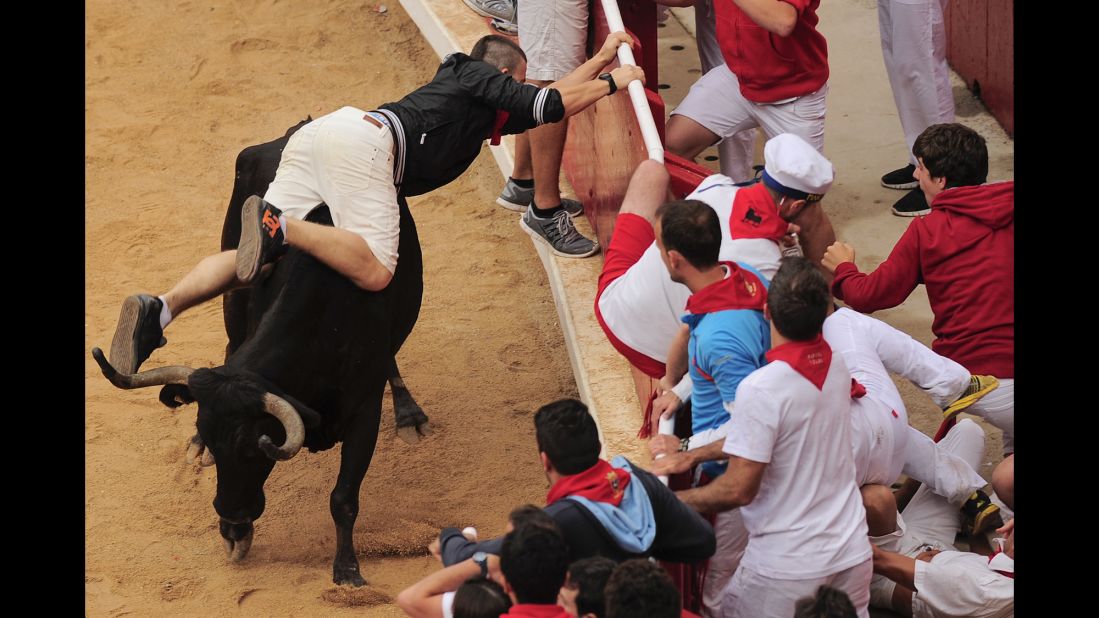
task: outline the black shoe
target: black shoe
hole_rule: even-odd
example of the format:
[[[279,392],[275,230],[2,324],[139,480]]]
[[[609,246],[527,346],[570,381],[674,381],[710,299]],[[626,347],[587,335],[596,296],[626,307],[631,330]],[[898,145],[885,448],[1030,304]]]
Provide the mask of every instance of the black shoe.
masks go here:
[[[279,222],[281,211],[254,194],[246,200],[241,211],[242,222],[241,235],[237,250],[236,273],[238,279],[244,283],[252,283],[263,265],[274,261],[289,249],[284,240],[284,233]]]
[[[914,177],[915,165],[911,164],[906,166],[885,174],[881,179],[882,186],[894,189],[913,189],[919,187],[918,182]]]
[[[929,214],[931,210],[921,189],[918,188],[911,191],[895,203],[892,208],[892,213],[898,216],[910,217]]]
[[[163,338],[159,318],[162,307],[162,300],[149,294],[132,295],[124,300],[112,344],[109,363],[119,372],[125,374],[134,374],[142,363],[149,357],[153,350],[166,344],[166,339]]]
[[[964,517],[963,532],[970,536],[981,534],[990,529],[1001,527],[1003,523],[999,507],[991,501],[989,497],[982,490],[976,490],[961,508]]]

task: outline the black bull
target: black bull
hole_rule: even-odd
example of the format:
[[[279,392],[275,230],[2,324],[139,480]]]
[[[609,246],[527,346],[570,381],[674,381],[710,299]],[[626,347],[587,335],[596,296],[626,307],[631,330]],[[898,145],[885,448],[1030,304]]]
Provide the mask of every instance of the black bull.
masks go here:
[[[391,383],[399,436],[409,441],[429,432],[426,418],[400,379],[394,357],[416,323],[422,299],[422,257],[415,225],[404,197],[399,199],[400,226],[398,267],[390,284],[380,292],[367,292],[305,253],[293,249],[251,288],[239,289],[224,296],[224,320],[229,339],[224,366],[198,370],[182,367],[160,368],[129,376],[116,373],[97,347],[92,352],[107,378],[118,387],[131,388],[166,384],[159,398],[170,407],[197,400],[197,436],[193,439],[192,456],[207,448],[217,465],[217,495],[213,504],[220,518],[220,530],[232,560],[242,559],[252,543],[253,523],[264,510],[263,484],[278,460],[291,458],[301,446],[320,452],[342,441],[340,472],[329,502],[338,537],[332,577],[337,584],[364,585],[352,540],[360,487],[373,455],[379,431],[382,396],[387,378]],[[234,188],[223,228],[222,250],[235,249],[240,235],[240,210],[249,195],[263,195],[275,174],[282,149],[291,135],[309,120],[290,128],[280,139],[244,149],[237,158]],[[328,207],[322,204],[306,218],[310,221],[332,225]]]

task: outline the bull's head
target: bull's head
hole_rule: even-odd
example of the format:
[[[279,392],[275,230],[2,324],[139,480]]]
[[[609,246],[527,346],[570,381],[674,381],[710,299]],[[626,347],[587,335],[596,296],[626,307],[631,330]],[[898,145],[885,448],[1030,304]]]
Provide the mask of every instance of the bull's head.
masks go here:
[[[263,486],[276,461],[290,459],[299,451],[305,441],[305,426],[319,424],[319,414],[298,402],[294,405],[285,398],[271,392],[274,388],[255,375],[245,371],[225,367],[198,370],[182,366],[163,367],[130,375],[117,372],[98,347],[91,352],[107,379],[118,388],[129,389],[167,385],[161,399],[171,405],[165,398],[199,402],[197,426],[199,438],[213,456],[217,473],[217,494],[212,504],[220,518],[220,532],[231,560],[238,561],[248,553],[253,537],[253,523],[263,513],[265,502]]]

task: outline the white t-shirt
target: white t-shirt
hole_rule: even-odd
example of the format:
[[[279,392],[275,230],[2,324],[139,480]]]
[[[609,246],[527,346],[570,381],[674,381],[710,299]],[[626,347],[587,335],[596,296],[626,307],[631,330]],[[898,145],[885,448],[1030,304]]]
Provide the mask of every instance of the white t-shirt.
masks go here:
[[[672,282],[654,241],[628,271],[609,284],[598,300],[599,310],[607,326],[622,343],[643,354],[661,362],[666,362],[668,351],[679,327],[690,291],[684,284]],[[733,261],[749,265],[759,271],[769,281],[777,271],[782,256],[778,244],[768,239],[732,239],[729,234],[733,200],[738,189],[729,177],[716,174],[705,179],[686,199],[697,199],[706,203],[717,212],[723,234],[718,261]]]
[[[912,603],[914,618],[1000,618],[1014,616],[1014,579],[1002,575],[990,569],[988,557],[968,552],[944,551],[932,557],[930,562],[916,560],[914,583],[917,590]]]
[[[443,593],[441,602],[442,606],[442,614],[443,618],[453,618],[453,607],[456,591],[452,591]]]
[[[855,471],[850,440],[850,375],[842,358],[834,353],[821,390],[784,361],[775,359],[740,382],[730,420],[731,428],[724,445],[725,453],[767,464],[755,500],[740,509],[750,538],[741,564],[769,578],[794,580],[809,579],[835,574],[869,560],[872,554],[861,495],[855,481]]]

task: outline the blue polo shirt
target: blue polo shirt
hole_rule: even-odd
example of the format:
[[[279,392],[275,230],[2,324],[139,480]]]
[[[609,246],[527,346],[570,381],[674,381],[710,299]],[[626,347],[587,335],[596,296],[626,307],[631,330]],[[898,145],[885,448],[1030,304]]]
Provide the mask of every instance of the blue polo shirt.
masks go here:
[[[730,418],[723,404],[734,402],[736,390],[742,379],[766,364],[765,354],[770,348],[770,328],[762,311],[749,309],[733,309],[701,314],[685,314],[681,320],[690,327],[688,368],[692,383],[692,433],[718,428]],[[702,464],[702,470],[712,478],[724,473],[728,463],[712,461]],[[755,269],[739,262],[739,267],[759,277],[765,288],[769,286],[769,281]]]

